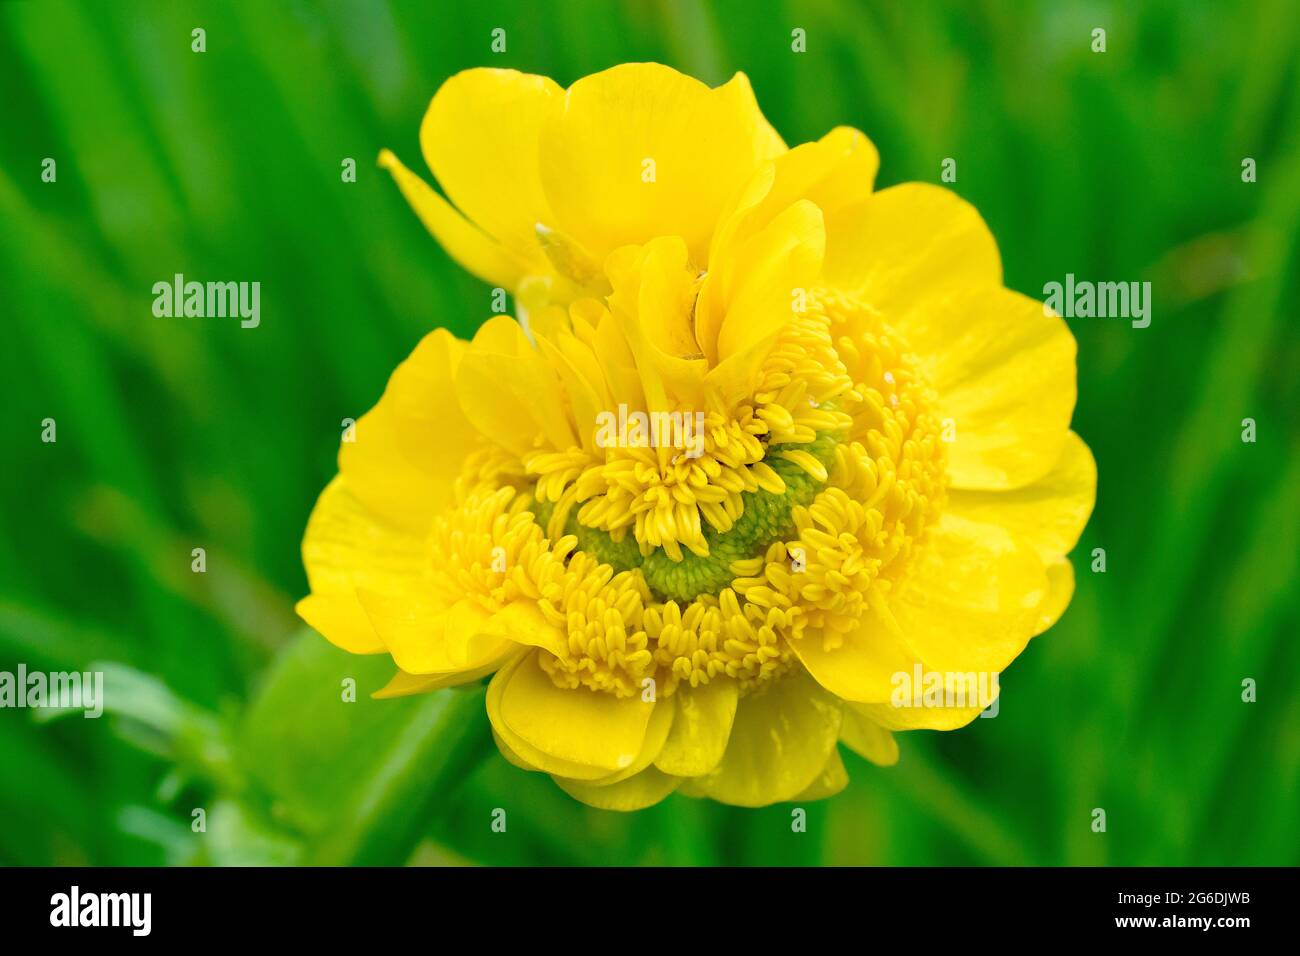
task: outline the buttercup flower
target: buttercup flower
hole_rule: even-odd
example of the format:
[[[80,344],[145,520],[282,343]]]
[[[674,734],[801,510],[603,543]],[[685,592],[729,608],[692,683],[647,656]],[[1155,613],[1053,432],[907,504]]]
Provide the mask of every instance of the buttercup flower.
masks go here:
[[[399,670],[380,696],[416,693],[491,678],[486,707],[502,755],[522,768],[549,773],[572,796],[598,807],[635,810],[676,791],[746,806],[832,795],[847,782],[838,742],[885,766],[899,757],[892,730],[960,728],[996,695],[996,676],[1066,609],[1074,587],[1068,554],[1092,510],[1096,475],[1088,447],[1068,428],[1075,399],[1075,343],[1063,320],[1003,285],[997,246],[977,212],[946,189],[914,183],[873,192],[878,153],[862,134],[845,128],[789,150],[761,115],[743,74],[714,90],[661,65],[632,64],[587,77],[565,91],[546,78],[483,68],[453,76],[431,101],[420,142],[446,199],[386,151],[380,158],[427,227],[465,268],[514,294],[519,317],[492,316],[469,343],[437,329],[395,371],[377,405],[361,419],[311,517],[302,548],[312,590],[298,610],[327,639],[353,653],[389,653]]]

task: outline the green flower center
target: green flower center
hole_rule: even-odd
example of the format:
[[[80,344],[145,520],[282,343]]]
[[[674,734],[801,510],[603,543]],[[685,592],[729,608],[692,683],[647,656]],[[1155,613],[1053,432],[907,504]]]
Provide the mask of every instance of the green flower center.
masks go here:
[[[716,595],[734,579],[733,562],[762,556],[770,545],[791,535],[794,529],[792,508],[811,503],[823,485],[794,463],[769,454],[765,461],[785,482],[786,490],[782,495],[762,489],[742,493],[745,510],[726,533],[707,528],[703,531],[710,551],[706,557],[688,551],[676,562],[660,548],[643,558],[635,539],[630,534],[617,541],[606,531],[583,526],[571,515],[564,532],[577,537],[579,549],[619,572],[639,568],[653,595],[660,600],[672,600],[685,604],[704,594]],[[829,470],[839,438],[829,434],[819,434],[814,442],[797,446],[812,455]],[[538,522],[545,526],[549,517],[550,506],[539,506]]]

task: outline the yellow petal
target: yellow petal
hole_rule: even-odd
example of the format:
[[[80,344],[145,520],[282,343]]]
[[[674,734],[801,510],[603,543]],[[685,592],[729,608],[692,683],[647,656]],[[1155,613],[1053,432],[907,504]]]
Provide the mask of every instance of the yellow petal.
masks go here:
[[[441,511],[450,500],[451,489],[461,472],[464,459],[481,439],[469,421],[460,413],[455,385],[455,373],[468,345],[443,329],[437,329],[425,337],[393,374],[380,404],[392,403],[393,422],[402,434],[400,449],[407,460],[434,479],[433,492],[436,510]]]
[[[456,388],[460,406],[467,419],[488,439],[523,457],[532,449],[538,436],[545,436],[553,448],[565,450],[577,444],[569,407],[553,368],[532,344],[514,319],[507,316],[497,316],[482,325],[457,367]]]
[[[1004,527],[1025,543],[1034,548],[1045,563],[1067,554],[1074,548],[1094,506],[1097,480],[1096,464],[1088,447],[1076,434],[1070,432],[1057,462],[1046,475],[1031,484],[1017,489],[1002,491],[953,490],[949,496],[948,509],[953,513],[971,520]]]
[[[861,757],[879,766],[891,766],[897,763],[899,756],[898,744],[890,732],[853,707],[845,707],[840,734],[840,740]]]
[[[560,760],[533,747],[504,728],[498,729],[498,724],[493,724],[494,739],[503,757],[513,765],[531,772],[543,772],[563,776],[567,779],[592,780],[610,776],[608,771]],[[492,685],[489,683],[488,700],[489,717],[499,710],[499,699],[496,705],[492,704]],[[505,668],[493,679],[493,684],[500,678]]]
[[[373,653],[379,640],[356,597],[357,586],[384,591],[405,589],[421,579],[425,572],[425,553],[422,539],[374,514],[341,479],[337,477],[324,489],[309,519],[301,549],[311,593],[297,608],[307,623],[343,649],[359,653]]]
[[[397,423],[392,402],[381,398],[380,403],[356,421],[353,441],[345,441],[340,445],[339,460],[340,474],[350,489],[373,512],[395,526],[403,527],[413,534],[428,532],[440,498],[444,498],[446,490],[432,475],[416,467],[403,452],[403,443],[419,440],[419,436],[402,430]],[[454,449],[448,452],[453,459],[457,458]]]
[[[595,404],[604,410],[616,404],[607,366],[616,359],[627,364],[630,371],[635,361],[625,342],[603,343],[597,333],[601,323],[608,320],[607,331],[618,332],[603,302],[592,299],[581,299],[570,308],[571,330],[555,335],[551,340],[559,352],[587,386],[595,392]],[[614,344],[618,351],[616,355],[601,354],[604,344]]]
[[[515,649],[511,641],[485,632],[490,615],[471,600],[465,599],[448,608],[431,601],[419,589],[384,593],[359,587],[358,597],[376,632],[384,642],[400,669],[415,675],[442,674],[474,670],[502,659]]]
[[[453,377],[465,345],[442,329],[426,335],[409,357],[397,367],[377,405],[358,420],[352,433],[340,444],[339,469],[350,490],[374,512],[393,524],[420,535],[427,533],[434,515],[448,506],[453,485],[465,459],[479,439],[457,403]]]
[[[464,71],[447,80],[432,99],[420,129],[420,140],[425,159],[447,195],[472,222],[522,257],[537,255],[536,225],[553,219],[540,182],[538,147],[541,126],[564,93],[550,78],[504,69],[477,68]]]
[[[705,269],[709,242],[723,207],[762,163],[785,149],[760,112],[743,73],[715,90],[660,64],[623,64],[576,81],[566,93],[560,111],[549,114],[541,132],[541,178],[558,227],[598,261],[620,246],[643,243],[656,236],[682,236],[696,265]]]
[[[404,197],[423,224],[450,256],[465,269],[492,285],[513,290],[532,268],[529,263],[507,249],[467,220],[428,184],[402,164],[393,153],[385,149],[379,155],[379,166],[389,171]]]
[[[486,707],[496,743],[502,754],[510,763],[530,771],[556,774],[572,779],[592,780],[610,776],[612,772],[606,768],[589,766],[558,758],[534,746],[514,732],[502,718],[502,706],[505,690],[516,672],[522,667],[537,668],[537,651],[530,650],[511,659],[497,671],[489,684],[486,696]]]
[[[590,781],[593,786],[610,786],[621,782],[642,772],[656,762],[663,750],[672,728],[675,724],[677,708],[671,699],[654,705],[640,750],[635,760],[625,768],[613,774]]]
[[[817,685],[806,673],[799,671],[767,684],[740,700],[726,753],[715,771],[692,780],[692,790],[727,804],[756,807],[793,798],[813,784],[821,774],[837,741],[841,718],[841,705]]]
[[[352,594],[357,586],[381,590],[399,590],[420,579],[425,574],[425,555],[423,539],[385,521],[371,511],[340,477],[335,477],[322,493],[309,519],[303,541],[303,557],[311,591],[315,594]]]
[[[918,729],[953,730],[970,723],[1000,695],[1000,684],[996,674],[989,674],[981,685],[979,674],[951,674],[923,669],[919,681],[913,680],[906,688],[900,687],[900,701],[887,703],[845,704],[845,713],[856,712],[858,716],[887,730],[901,731]]]
[[[701,389],[707,367],[694,339],[691,309],[695,296],[695,279],[687,267],[687,249],[680,237],[661,237],[641,246],[626,246],[609,256],[606,267],[613,290],[608,303],[635,358],[650,411],[675,411],[681,406],[698,407],[703,398]]]
[[[605,775],[631,766],[640,754],[655,703],[643,702],[639,696],[620,698],[582,688],[559,689],[541,668],[535,655],[524,659],[509,675],[502,688],[498,710],[499,730],[512,746],[516,737],[537,750],[568,763],[603,770]]]
[[[489,345],[487,338],[494,326],[514,322],[504,315],[490,320],[481,327],[469,351],[458,366],[456,384],[460,408],[480,433],[496,444],[522,457],[532,449],[540,431],[536,421],[510,384],[509,371],[516,366],[516,347],[512,339],[506,343],[494,341]]]
[[[371,695],[374,699],[390,699],[430,692],[441,689],[457,687],[480,680],[509,661],[508,655],[503,660],[492,662],[476,670],[437,675],[417,675],[409,674],[399,669],[385,686]],[[518,653],[517,649],[512,653]]]
[[[494,741],[504,759],[513,766],[529,772],[543,772],[539,767],[535,766],[519,756],[493,726],[492,731]]]
[[[733,207],[723,214],[722,225],[715,234],[709,261],[716,264],[725,249],[768,224],[772,218],[800,199],[809,200],[827,215],[870,196],[879,164],[878,151],[865,135],[849,127],[837,127],[817,141],[799,145],[773,160],[770,169],[764,168],[738,197]]]
[[[482,628],[482,633],[529,646],[543,648],[558,656],[568,653],[566,635],[558,628],[548,622],[536,603],[530,600],[513,602],[492,616]]]
[[[611,407],[620,403],[627,405],[629,409],[642,409],[648,407],[644,386],[631,347],[627,341],[622,324],[602,304],[592,339],[592,348],[607,381],[611,397]]]
[[[906,183],[874,193],[867,199],[834,211],[826,216],[827,243],[826,276],[829,286],[858,295],[892,320],[921,305],[927,298],[941,298],[957,290],[998,287],[1001,283],[1001,265],[995,241],[976,209],[949,191],[929,184]]]
[[[1054,625],[1066,610],[1073,596],[1075,585],[1074,569],[1068,558],[1061,557],[1053,560],[1046,567],[1049,583],[1049,592],[1037,611],[1039,615],[1034,631],[1034,637],[1044,632]]]
[[[376,634],[368,618],[353,595],[343,594],[311,594],[297,602],[295,610],[306,623],[337,646],[351,653],[364,654],[385,653],[386,647]]]
[[[696,336],[705,355],[720,363],[784,328],[794,317],[801,301],[818,282],[827,243],[821,210],[808,201],[798,201],[775,217],[766,227],[738,247],[704,281],[696,307]]]
[[[1061,459],[1069,434],[1069,425],[1076,398],[1076,342],[1062,318],[1045,314],[1041,302],[1009,290],[998,288],[962,290],[910,314],[899,326],[927,377],[936,390],[941,416],[952,418],[956,439],[949,447],[949,471],[954,488],[996,490],[1022,487],[1046,475]],[[1075,448],[1069,465],[1077,469],[1086,467]]]
[[[510,744],[494,729],[494,738],[504,757],[515,766],[534,772],[541,770],[551,773],[556,782],[577,797],[594,806],[616,809],[638,809],[634,806],[615,807],[611,804],[625,799],[638,791],[636,787],[623,788],[618,785],[642,774],[648,769],[661,750],[674,722],[675,709],[669,701],[662,706],[656,705],[651,715],[641,750],[635,761],[623,770],[610,774],[604,774],[592,768],[560,761],[535,749],[517,737],[512,737]],[[604,798],[588,798],[579,795],[588,789],[617,788]],[[567,775],[563,770],[567,766],[575,775]],[[643,779],[642,784],[654,778]]]
[[[676,695],[677,714],[665,744],[655,760],[655,765],[664,772],[678,777],[695,777],[712,771],[722,759],[726,749],[737,707],[739,693],[736,681],[720,678],[696,687],[681,686]]]
[[[598,260],[576,240],[553,226],[539,222],[535,228],[536,236],[543,253],[556,273],[555,289],[549,297],[555,301],[569,301],[583,295],[602,296],[608,294],[609,287]]]
[[[825,799],[837,794],[845,788],[850,780],[837,747],[831,753],[823,770],[811,784],[792,799],[796,801],[809,801]]]
[[[776,175],[773,191],[766,198],[776,209],[797,199],[809,199],[827,215],[871,195],[879,165],[879,154],[873,143],[861,131],[848,127],[836,127],[817,141],[802,145],[775,159]]]
[[[946,190],[920,184],[903,184],[827,216],[826,276],[830,286],[856,295],[880,311],[890,325],[899,331],[938,394],[942,414],[954,420],[956,439],[949,453],[949,467],[954,487],[988,489],[1020,487],[1047,473],[1061,453],[1075,399],[1074,339],[1060,317],[1044,315],[1042,303],[1001,288],[1001,269],[995,241],[975,209]]]
[[[605,785],[553,776],[555,783],[571,796],[586,804],[600,809],[620,811],[635,811],[654,805],[669,795],[681,785],[682,778],[670,776],[651,766],[634,775],[613,784]]]
[[[706,376],[706,384],[710,391],[718,396],[727,408],[751,393],[761,371],[763,363],[779,336],[779,329],[752,343],[743,350],[730,356],[712,368]]]
[[[1024,649],[1039,619],[1038,609],[1048,592],[1048,578],[1036,553],[1002,528],[969,521],[946,512],[932,531],[897,592],[890,596],[889,606],[909,646],[927,667],[938,671],[999,673]]]
[[[663,355],[675,358],[690,358],[698,354],[689,310],[694,298],[694,275],[688,268],[686,246],[680,237],[669,236],[655,239],[640,247],[640,276],[635,288],[636,295],[635,308],[639,326],[647,343],[653,346]],[[611,304],[619,300],[618,289],[610,297]],[[635,338],[627,336],[635,351]]]
[[[792,648],[813,677],[825,688],[844,700],[881,702],[889,700],[894,688],[893,679],[898,672],[910,672],[917,659],[901,633],[900,627],[877,597],[870,598],[871,605],[857,630],[844,635],[842,644],[835,649],[827,650],[821,637],[812,633],[790,643]]]
[[[567,332],[560,331],[547,338],[539,338],[538,345],[551,363],[563,386],[573,407],[578,439],[583,448],[594,453],[597,448],[595,441],[600,413],[610,408],[603,375],[591,368],[588,360],[594,359],[589,348]]]

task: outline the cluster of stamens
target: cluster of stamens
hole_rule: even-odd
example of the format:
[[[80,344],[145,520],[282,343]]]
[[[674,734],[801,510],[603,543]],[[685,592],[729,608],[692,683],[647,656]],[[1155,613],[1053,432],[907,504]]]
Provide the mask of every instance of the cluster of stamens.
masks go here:
[[[430,559],[440,593],[450,602],[469,594],[491,613],[518,599],[534,602],[558,637],[541,655],[542,666],[560,687],[582,686],[623,697],[644,693],[650,681],[657,695],[670,696],[681,681],[692,686],[732,678],[745,691],[794,667],[793,645],[813,639],[834,650],[862,622],[868,607],[896,582],[944,503],[946,458],[933,398],[897,338],[866,305],[823,292],[773,346],[750,397],[731,408],[708,409],[700,455],[659,447],[540,450],[520,463],[488,449],[472,457],[457,485],[455,508],[438,518],[430,538]]]

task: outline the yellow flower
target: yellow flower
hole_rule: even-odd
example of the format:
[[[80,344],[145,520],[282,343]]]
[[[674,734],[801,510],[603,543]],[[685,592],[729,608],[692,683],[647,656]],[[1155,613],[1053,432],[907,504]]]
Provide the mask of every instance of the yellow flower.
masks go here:
[[[492,675],[486,706],[502,754],[521,768],[549,773],[569,794],[598,807],[635,810],[676,791],[746,806],[832,795],[847,782],[838,742],[883,766],[899,757],[891,730],[959,728],[997,694],[997,675],[1066,609],[1074,587],[1068,554],[1093,508],[1096,474],[1088,447],[1068,428],[1075,399],[1075,343],[1062,319],[1002,285],[997,246],[976,211],[945,189],[912,183],[873,193],[877,153],[862,134],[844,128],[788,151],[760,114],[743,75],[714,91],[661,65],[638,64],[586,77],[565,92],[543,77],[476,69],[451,78],[435,96],[420,132],[424,154],[454,207],[386,152],[381,158],[429,229],[465,267],[527,300],[526,315],[490,318],[468,344],[439,329],[419,344],[340,452],[340,473],[319,498],[303,543],[311,591],[298,610],[327,639],[354,653],[389,653],[399,669],[381,697],[454,686]]]

